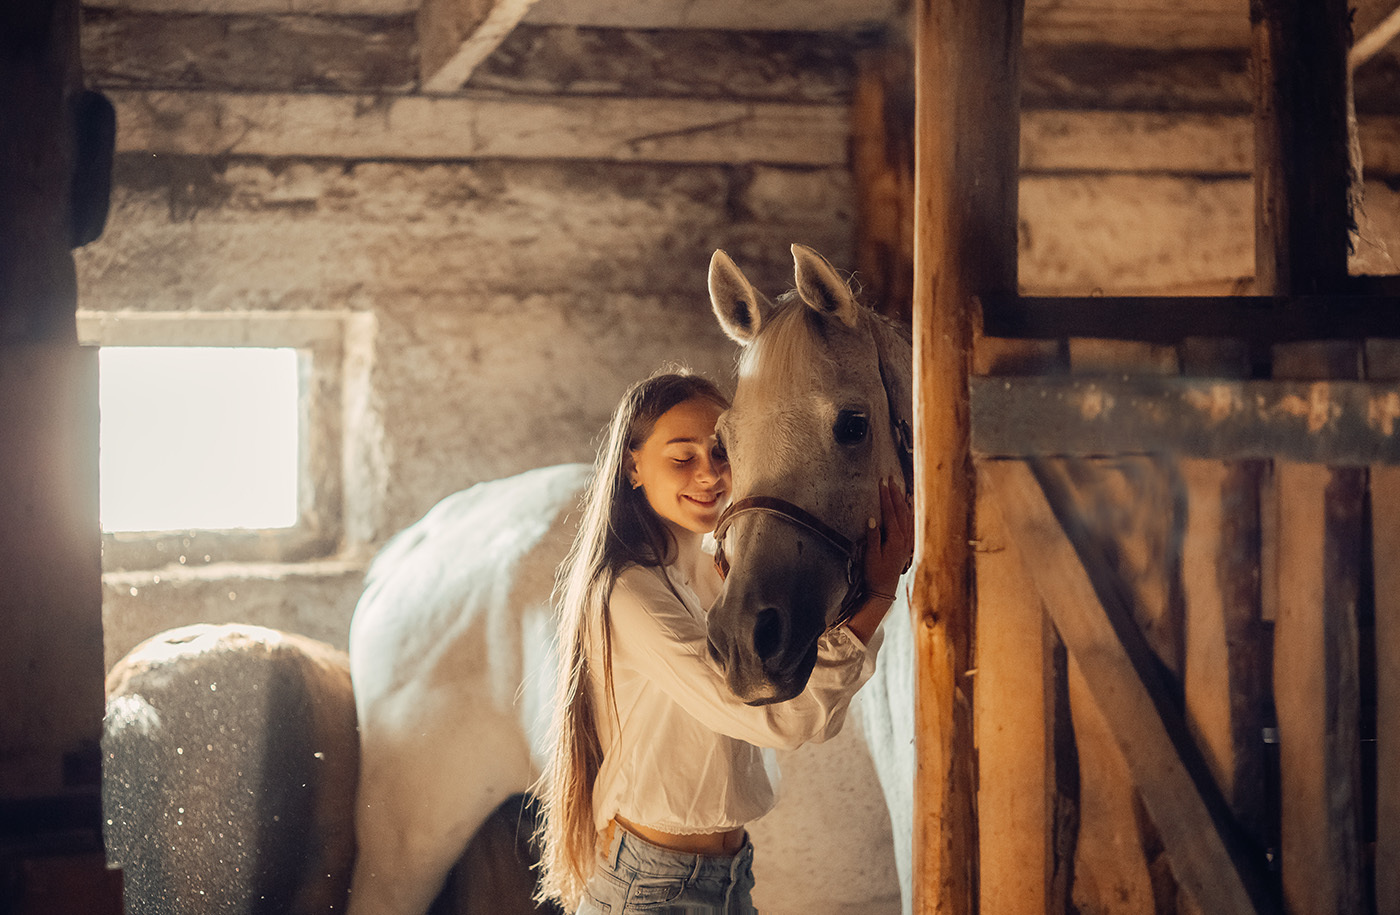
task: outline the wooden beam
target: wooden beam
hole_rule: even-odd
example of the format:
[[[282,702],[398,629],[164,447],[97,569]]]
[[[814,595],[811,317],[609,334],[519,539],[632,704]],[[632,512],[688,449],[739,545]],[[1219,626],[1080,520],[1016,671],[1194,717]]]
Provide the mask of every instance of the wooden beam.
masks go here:
[[[1052,785],[1046,782],[1053,769],[1050,727],[1055,719],[1053,669],[1042,607],[1013,538],[1007,535],[994,489],[979,478],[976,507],[976,594],[978,602],[976,720],[978,757],[978,827],[980,878],[979,910],[990,915],[1047,915],[1053,863]]]
[[[1359,702],[1356,605],[1365,470],[1277,461],[1274,481],[1278,489],[1277,606],[1275,610],[1274,687],[1280,746],[1283,890],[1288,911],[1297,915],[1358,915],[1365,911],[1361,884]]]
[[[520,22],[537,0],[423,0],[417,19],[419,46],[419,80],[421,91],[430,94],[448,94],[460,89],[474,70]]]
[[[1351,36],[1347,0],[1252,0],[1256,136],[1255,204],[1256,214],[1256,286],[1265,294],[1335,293],[1345,287],[1350,223],[1349,194],[1351,171],[1347,118],[1349,109],[1346,58]]]
[[[1371,295],[1330,295],[1324,296],[1102,296],[1087,297],[982,296],[983,332],[989,337],[1056,339],[1072,337],[1110,338],[1173,345],[1194,338],[1232,338],[1260,347],[1287,342],[1400,337],[1400,297]]]
[[[1274,529],[1263,531],[1273,542],[1274,601],[1273,688],[1279,740],[1282,889],[1290,915],[1360,915],[1367,911],[1362,878],[1361,820],[1360,673],[1358,614],[1366,475],[1365,467],[1274,460]],[[1276,346],[1273,359],[1275,377],[1313,379],[1358,377],[1361,364],[1357,345],[1341,343]],[[1331,387],[1344,382],[1320,381]]]
[[[139,92],[111,92],[119,116],[118,151],[184,155],[426,160],[515,159],[582,159],[733,164],[751,162],[814,166],[845,165],[849,130],[845,106],[673,99],[577,98],[554,97],[511,99],[489,96],[430,97],[349,95],[319,96],[285,93]]]
[[[1372,653],[1375,671],[1375,754],[1376,822],[1374,890],[1377,915],[1400,915],[1400,780],[1386,775],[1400,771],[1400,467],[1372,466],[1369,470],[1372,593],[1374,601],[1374,633]],[[1368,379],[1400,379],[1400,343],[1368,344],[1366,358]]]
[[[766,145],[772,156],[798,164],[844,164],[847,157],[849,111],[832,86],[814,93],[829,102],[738,101],[715,98],[590,97],[568,94],[503,97],[481,93],[431,98],[408,95],[374,95],[363,92],[374,74],[338,69],[333,93],[270,92],[300,71],[286,60],[276,71],[260,70],[239,84],[248,92],[122,88],[134,79],[107,77],[108,93],[119,106],[120,149],[134,151],[322,157],[345,149],[345,156],[402,159],[470,157],[477,150],[513,158],[557,158],[560,149],[581,141],[584,157],[718,162],[728,148],[743,159]],[[1147,173],[1181,175],[1247,176],[1247,122],[1236,116],[1047,111],[1025,113],[1022,122],[1022,175]],[[1400,118],[1363,119],[1361,137],[1369,175],[1400,174]],[[673,132],[645,146],[630,145],[641,123],[675,124]],[[768,119],[769,129],[741,130],[743,119]],[[707,122],[732,139],[732,147],[711,138]],[[1213,322],[1206,302],[1201,302],[1195,316]],[[1091,313],[1117,298],[1085,302]],[[356,33],[341,31],[336,42]],[[113,32],[107,41],[127,40]],[[294,37],[282,34],[279,47]],[[321,51],[331,54],[335,41]]]
[[[970,381],[974,453],[985,456],[1142,454],[1153,453],[1220,459],[1266,459],[1275,455],[1297,461],[1352,466],[1400,463],[1400,382],[1298,382],[1139,376],[1100,378],[981,376]]]
[[[1072,520],[1058,513],[1052,504],[1063,504],[1055,487],[1041,488],[1054,477],[1040,477],[1027,464],[1007,461],[981,465],[1001,505],[1004,520],[1046,608],[1112,732],[1132,772],[1146,808],[1156,826],[1178,883],[1213,912],[1249,913],[1275,910],[1263,889],[1261,860],[1249,857],[1232,832],[1228,812],[1192,742],[1128,608],[1121,605],[1117,589],[1104,575],[1104,562]]]
[[[916,740],[918,764],[915,788],[914,911],[920,915],[968,915],[976,910],[978,894],[972,682],[974,615],[970,591],[973,494],[967,385],[971,356],[974,295],[1016,290],[1019,88],[1022,0],[968,4],[953,0],[920,0],[915,5],[914,39],[915,87],[914,333],[916,466],[915,485],[919,516],[918,556],[911,607],[916,641]]]
[[[84,69],[90,84],[106,90],[123,89],[320,92],[408,92],[416,84],[414,23],[411,17],[151,13],[125,9],[95,9],[84,6],[81,37]]]
[[[1377,829],[1375,859],[1375,895],[1378,915],[1400,915],[1400,782],[1393,774],[1400,771],[1400,467],[1371,467],[1370,486],[1375,613],[1376,715]]]

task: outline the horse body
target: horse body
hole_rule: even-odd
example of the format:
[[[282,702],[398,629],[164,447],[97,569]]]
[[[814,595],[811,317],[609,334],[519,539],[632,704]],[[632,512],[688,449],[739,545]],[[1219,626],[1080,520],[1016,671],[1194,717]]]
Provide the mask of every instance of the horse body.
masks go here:
[[[356,725],[346,653],[306,637],[254,626],[198,624],[170,630],[142,642],[114,666],[107,679],[107,709],[102,740],[105,837],[110,862],[124,870],[126,911],[135,915],[331,915],[343,911],[354,849],[352,813],[356,779]]]
[[[482,484],[449,497],[387,544],[372,566],[351,626],[350,660],[361,733],[361,776],[357,808],[358,851],[349,915],[422,915],[471,836],[501,802],[531,786],[543,762],[555,672],[550,597],[555,573],[572,539],[576,519],[572,517],[591,468],[565,464]],[[851,726],[826,744],[778,754],[783,780],[778,807],[749,828],[758,847],[756,904],[767,913],[897,912],[898,881],[891,867],[893,836],[861,730]],[[888,714],[867,702],[851,713],[867,732],[891,733]],[[907,820],[908,798],[894,806],[896,821]],[[899,651],[889,637],[880,662]],[[862,691],[884,694],[888,688],[873,681]]]

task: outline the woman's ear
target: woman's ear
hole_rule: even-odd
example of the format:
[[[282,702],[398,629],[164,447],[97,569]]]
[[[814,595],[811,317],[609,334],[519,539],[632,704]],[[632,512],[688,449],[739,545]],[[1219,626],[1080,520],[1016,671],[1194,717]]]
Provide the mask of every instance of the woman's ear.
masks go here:
[[[804,245],[794,244],[791,248],[795,264],[795,284],[800,297],[812,309],[825,316],[836,317],[849,327],[855,327],[858,305],[847,284],[825,258],[813,249]]]
[[[758,333],[762,320],[762,310],[770,307],[769,301],[754,288],[730,257],[723,250],[717,249],[712,256],[708,277],[708,285],[713,310],[727,336],[744,347],[751,343]]]

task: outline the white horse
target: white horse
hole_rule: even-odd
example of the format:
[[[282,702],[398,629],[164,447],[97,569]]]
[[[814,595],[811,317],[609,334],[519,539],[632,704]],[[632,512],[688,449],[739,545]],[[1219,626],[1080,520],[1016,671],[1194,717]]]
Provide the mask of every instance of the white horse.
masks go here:
[[[569,464],[484,483],[449,497],[388,543],[373,564],[350,630],[350,661],[361,735],[361,762],[357,812],[358,850],[349,915],[422,915],[471,836],[500,803],[531,786],[543,761],[555,663],[550,589],[577,522],[572,516],[590,469]],[[898,402],[908,414],[910,345],[891,325],[857,304],[845,284],[817,253],[795,245],[797,289],[763,318],[766,304],[721,251],[711,264],[711,301],[725,331],[748,348],[733,407],[721,423],[735,466],[736,491],[750,492],[756,484],[800,500],[849,533],[862,531],[881,475],[899,474],[898,451],[878,424]],[[828,742],[778,756],[785,777],[778,807],[750,827],[757,846],[755,903],[767,913],[871,913],[910,908],[913,760],[912,640],[903,600],[892,609],[875,677],[855,697],[852,720],[861,723]],[[801,559],[803,572],[821,591],[807,594],[824,619],[845,590],[845,558],[780,536]],[[726,601],[763,586],[744,550],[759,549],[757,517],[736,519],[728,547],[734,566]],[[840,416],[849,434],[856,405],[865,414],[871,459],[828,468],[832,423]],[[793,477],[793,486],[743,465],[758,458],[764,431],[757,416],[775,417],[773,448]],[[797,642],[815,625],[788,613],[777,624]],[[750,699],[762,688],[737,676],[730,665],[731,686]],[[783,356],[781,373],[767,371],[764,354]],[[879,395],[882,369],[892,380],[892,396]],[[794,308],[812,313],[806,322],[784,319]],[[808,646],[796,644],[782,651],[803,656]],[[800,684],[780,683],[770,697]]]

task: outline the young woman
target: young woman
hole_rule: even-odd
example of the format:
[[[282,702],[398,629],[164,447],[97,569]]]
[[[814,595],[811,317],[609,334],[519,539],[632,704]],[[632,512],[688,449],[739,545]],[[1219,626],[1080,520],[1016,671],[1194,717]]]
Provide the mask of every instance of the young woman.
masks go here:
[[[752,847],[743,826],[772,808],[775,798],[760,747],[790,747],[825,739],[840,730],[851,696],[873,673],[877,628],[912,551],[912,522],[907,502],[890,484],[881,488],[885,535],[874,528],[868,540],[865,568],[870,596],[849,622],[821,636],[816,667],[804,692],[787,702],[753,708],[734,697],[707,651],[705,611],[722,588],[720,575],[702,544],[729,500],[730,472],[713,430],[728,401],[710,382],[690,374],[662,374],[633,385],[614,412],[572,551],[560,572],[560,674],[554,726],[555,750],[542,779],[543,821],[540,895],[582,915],[646,912],[750,913]]]

